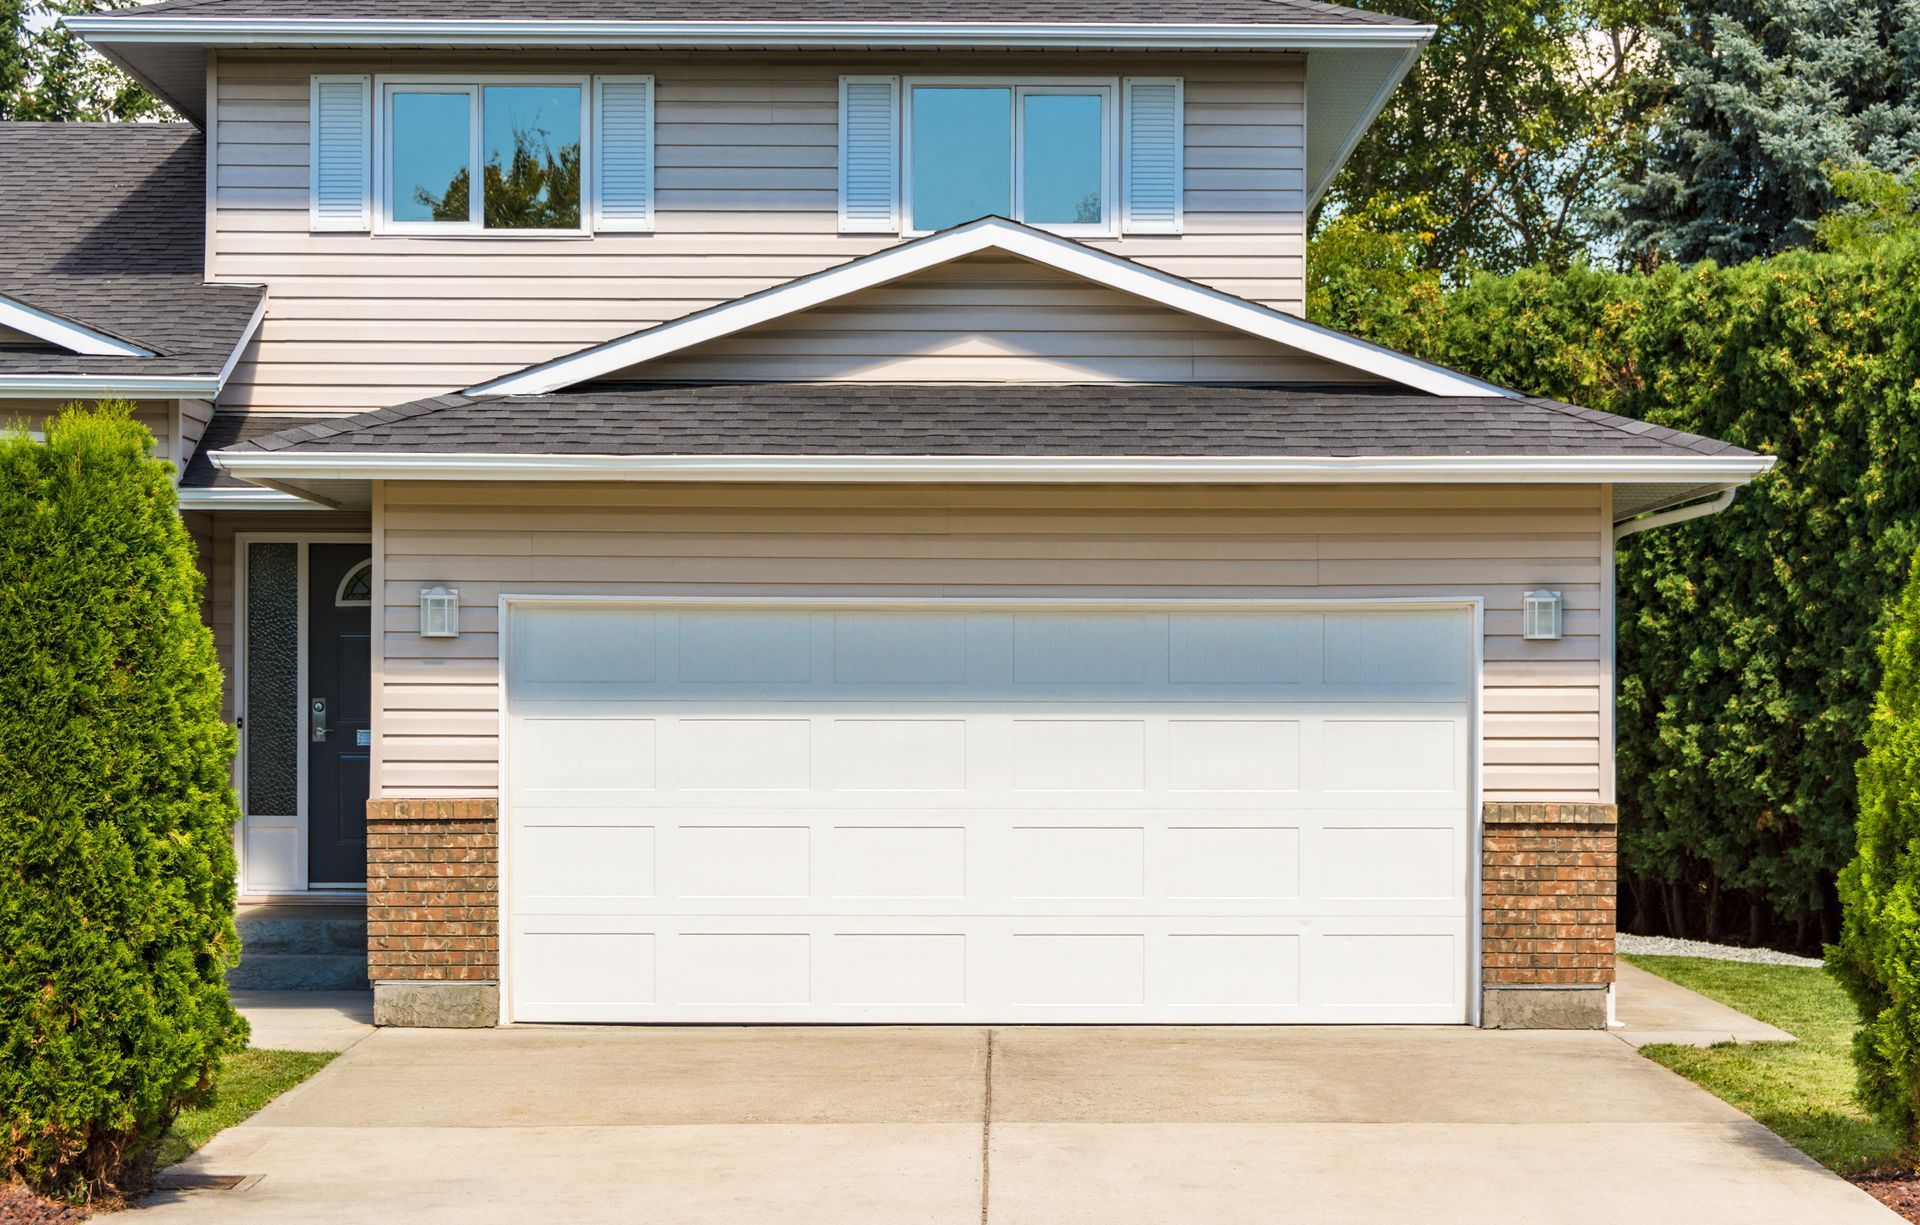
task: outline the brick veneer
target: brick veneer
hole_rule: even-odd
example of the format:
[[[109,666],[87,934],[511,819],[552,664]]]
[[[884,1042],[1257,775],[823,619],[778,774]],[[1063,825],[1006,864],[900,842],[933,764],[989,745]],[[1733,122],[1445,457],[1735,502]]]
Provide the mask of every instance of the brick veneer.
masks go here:
[[[499,957],[498,906],[498,802],[493,799],[387,799],[368,802],[368,905],[369,977],[377,982],[481,983],[497,980]]]
[[[1614,980],[1616,897],[1616,810],[1612,805],[1559,803],[1495,804],[1484,807],[1483,938],[1483,979],[1486,987],[1604,987]]]

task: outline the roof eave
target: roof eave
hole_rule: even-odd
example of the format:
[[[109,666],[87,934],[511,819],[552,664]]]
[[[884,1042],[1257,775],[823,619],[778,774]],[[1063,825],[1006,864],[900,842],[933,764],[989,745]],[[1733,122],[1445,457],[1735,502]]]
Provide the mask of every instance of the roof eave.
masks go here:
[[[204,18],[119,13],[64,18],[66,26],[91,44],[185,44],[231,47],[260,46],[459,48],[498,47],[567,47],[721,49],[998,48],[1059,46],[1080,49],[1277,49],[1424,44],[1436,31],[1437,26],[1342,23],[902,22],[764,21],[655,22],[635,21],[473,21],[364,19]]]
[[[1429,484],[1488,483],[1607,484],[1650,481],[1743,484],[1773,468],[1775,458],[1755,455],[1678,457],[1600,456],[1398,456],[1376,457],[1202,456],[527,455],[523,454],[225,450],[211,453],[212,463],[244,480],[295,484],[319,480],[600,480],[753,482],[1168,483],[1328,483]]]
[[[240,336],[227,355],[220,370],[211,374],[175,375],[148,375],[132,371],[125,373],[66,373],[58,372],[11,374],[0,372],[0,400],[54,396],[153,398],[216,398],[224,388],[245,351],[261,327],[268,302],[263,292]],[[136,363],[150,358],[134,357],[127,360]]]

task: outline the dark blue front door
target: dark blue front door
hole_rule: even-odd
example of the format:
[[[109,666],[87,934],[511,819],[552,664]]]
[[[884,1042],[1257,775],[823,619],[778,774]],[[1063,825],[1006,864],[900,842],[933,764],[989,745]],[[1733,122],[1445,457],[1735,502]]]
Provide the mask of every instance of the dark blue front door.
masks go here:
[[[370,670],[372,593],[368,544],[313,544],[309,546],[308,655],[308,707],[305,731],[308,741],[309,881],[315,886],[363,884],[366,878],[366,807],[370,774]]]

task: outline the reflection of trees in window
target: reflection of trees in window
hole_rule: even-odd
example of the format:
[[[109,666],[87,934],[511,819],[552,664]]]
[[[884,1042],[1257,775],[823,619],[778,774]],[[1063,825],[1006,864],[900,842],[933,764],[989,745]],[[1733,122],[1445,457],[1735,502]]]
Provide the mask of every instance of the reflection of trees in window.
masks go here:
[[[483,170],[483,227],[490,229],[579,229],[581,224],[581,148],[578,142],[554,150],[543,128],[514,128],[512,153],[503,167],[499,150],[493,150]],[[465,222],[470,218],[470,172],[464,168],[454,174],[446,189],[437,197],[423,188],[416,189],[415,201],[429,208],[435,221]]]
[[[1075,224],[1098,224],[1102,219],[1102,203],[1100,193],[1096,191],[1083,196],[1075,205]]]

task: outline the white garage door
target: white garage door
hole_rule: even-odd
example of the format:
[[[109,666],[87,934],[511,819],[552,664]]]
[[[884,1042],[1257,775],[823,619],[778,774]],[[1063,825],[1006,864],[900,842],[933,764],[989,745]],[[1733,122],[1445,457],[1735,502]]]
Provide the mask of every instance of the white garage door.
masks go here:
[[[508,672],[507,978],[511,1019],[528,1021],[1463,1022],[1468,978],[1471,619],[1467,609],[980,605],[921,607],[520,603],[511,609]]]

